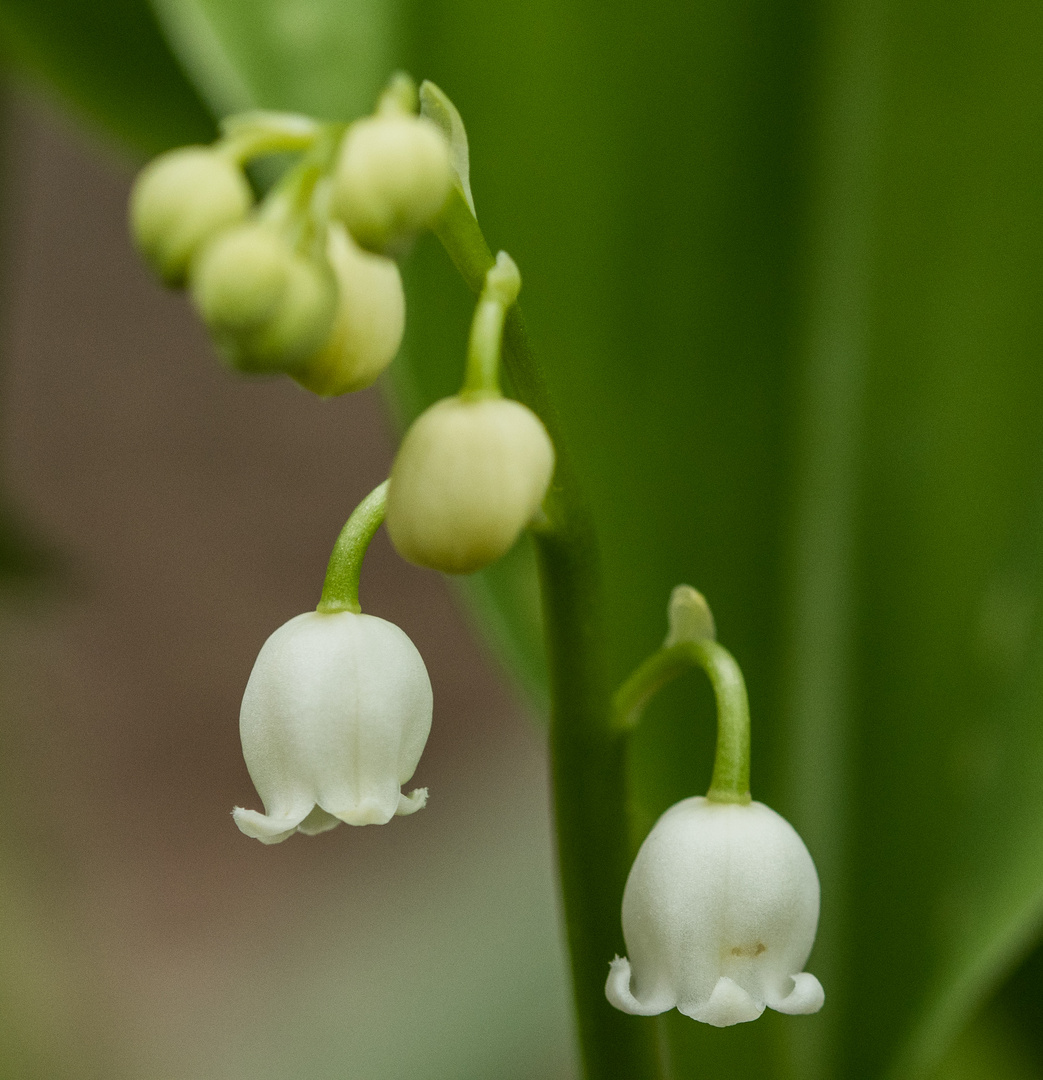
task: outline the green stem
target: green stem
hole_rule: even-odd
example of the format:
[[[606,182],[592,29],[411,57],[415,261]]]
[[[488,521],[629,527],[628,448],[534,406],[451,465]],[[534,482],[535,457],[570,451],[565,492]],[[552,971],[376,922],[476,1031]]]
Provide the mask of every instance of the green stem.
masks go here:
[[[412,77],[405,72],[399,71],[393,74],[378,100],[376,111],[377,115],[388,116],[415,115],[419,104],[417,87]]]
[[[357,614],[362,613],[359,601],[359,582],[362,563],[369,544],[385,517],[388,486],[388,481],[384,481],[362,500],[350,516],[338,537],[329,560],[320,600],[316,610],[321,613],[351,612]]]
[[[546,506],[546,519],[534,534],[539,567],[551,693],[550,750],[560,878],[584,1071],[587,1080],[655,1080],[660,1075],[653,1024],[614,1010],[603,995],[609,960],[624,951],[620,922],[621,897],[629,867],[625,802],[625,742],[612,731],[610,698],[604,666],[599,556],[593,523],[581,495],[559,421],[528,338],[519,306],[514,303],[505,314],[504,361],[519,399],[539,415],[555,445],[558,465]],[[461,192],[454,188],[434,230],[472,291],[480,295],[494,258]]]
[[[253,158],[281,153],[291,153],[309,149],[323,133],[325,126],[307,116],[265,111],[253,111],[228,118],[222,125],[223,137],[215,146],[215,150],[241,166]]]
[[[520,276],[514,262],[502,251],[487,274],[472,322],[465,375],[461,396],[469,397],[484,396],[501,396],[499,373],[504,325],[507,312],[515,302],[520,288]]]
[[[325,249],[326,207],[316,207],[316,188],[331,166],[343,129],[343,125],[325,125],[321,132],[298,162],[284,172],[262,201],[258,213],[259,220],[277,229],[299,252],[306,253],[314,247],[319,258]]]
[[[659,689],[692,667],[702,668],[709,677],[714,690],[717,706],[717,740],[713,774],[707,798],[717,802],[748,804],[751,800],[749,787],[750,727],[748,700],[743,677],[738,664],[728,651],[711,639],[686,640],[659,650],[638,667],[613,698],[613,727],[618,732],[628,732],[636,726],[647,703]]]

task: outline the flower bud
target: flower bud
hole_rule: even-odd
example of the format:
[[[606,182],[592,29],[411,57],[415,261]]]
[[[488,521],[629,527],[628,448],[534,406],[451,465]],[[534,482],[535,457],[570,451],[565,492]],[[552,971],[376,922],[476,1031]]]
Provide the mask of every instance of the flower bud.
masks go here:
[[[399,270],[395,261],[361,250],[341,224],[333,224],[329,231],[327,254],[335,276],[338,295],[337,311],[330,337],[318,352],[293,373],[294,378],[308,389],[321,396],[330,397],[370,386],[397,354],[403,336],[405,320],[405,299]]]
[[[553,473],[555,456],[552,443],[538,416],[519,402],[497,397],[472,398],[450,397],[437,402],[420,416],[406,434],[391,471],[386,525],[395,548],[409,561],[448,573],[461,574],[475,571],[504,555],[539,509]]]
[[[432,121],[406,113],[382,112],[355,122],[349,129],[341,147],[336,168],[333,208],[362,247],[381,253],[398,253],[407,247],[413,236],[434,221],[449,194],[453,177],[447,140]]]
[[[234,163],[213,150],[202,146],[188,146],[165,153],[151,161],[139,174],[130,197],[130,216],[133,236],[143,256],[168,286],[183,285],[192,258],[204,242],[219,232],[245,218],[252,204],[251,190],[242,172]]]
[[[219,347],[234,367],[249,372],[289,370],[320,347],[332,328],[336,302],[336,290],[330,270],[296,252],[278,232],[260,223],[248,223],[224,232],[203,249],[192,268],[191,285],[193,299]]]
[[[396,815],[409,815],[426,805],[426,788],[404,795],[400,787],[412,777],[428,738],[432,716],[432,690],[423,660],[405,633],[394,624],[372,616],[344,611],[331,614],[308,612],[291,619],[268,638],[258,656],[244,692],[239,728],[246,765],[267,813],[235,807],[232,815],[241,831],[268,844],[282,841],[297,831],[311,835],[334,827],[342,821],[352,825],[384,824]]]
[[[766,1006],[787,1014],[815,1013],[825,998],[818,979],[802,970],[814,942],[819,912],[819,882],[812,859],[798,834],[784,819],[762,803],[721,803],[694,796],[673,806],[658,820],[639,850],[623,893],[622,924],[629,957],[613,960],[605,989],[609,1002],[626,1013],[653,1016],[675,1007],[684,1015],[720,1027],[757,1019]]]

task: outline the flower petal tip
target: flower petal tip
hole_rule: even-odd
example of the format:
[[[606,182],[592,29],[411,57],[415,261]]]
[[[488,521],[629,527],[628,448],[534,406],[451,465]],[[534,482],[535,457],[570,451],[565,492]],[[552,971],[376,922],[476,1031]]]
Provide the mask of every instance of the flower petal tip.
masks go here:
[[[232,812],[233,819],[241,832],[266,844],[273,844],[281,842],[293,834],[303,819],[303,815],[299,817],[273,818],[259,812],[235,806]]]
[[[824,990],[818,979],[810,973],[804,972],[792,976],[793,986],[788,994],[776,1000],[768,1000],[767,1004],[776,1011],[792,1015],[811,1014],[819,1011],[824,1003]]]
[[[631,966],[628,958],[616,956],[610,963],[610,971],[606,982],[605,993],[609,1003],[619,1010],[629,1014],[646,1016],[657,1015],[673,1007],[674,1002],[644,1004],[635,997],[631,989]]]
[[[724,1027],[757,1019],[763,1012],[765,1007],[764,1003],[755,1001],[747,991],[728,976],[720,976],[709,998],[705,1003],[693,1008],[683,1004],[678,1006],[680,1011],[694,1019],[718,1027]]]
[[[401,816],[408,816],[424,808],[428,800],[428,788],[416,788],[408,795],[401,793],[396,815]]]
[[[298,831],[307,836],[317,835],[334,828],[341,823],[340,819],[330,814],[320,807],[317,804],[298,826]]]

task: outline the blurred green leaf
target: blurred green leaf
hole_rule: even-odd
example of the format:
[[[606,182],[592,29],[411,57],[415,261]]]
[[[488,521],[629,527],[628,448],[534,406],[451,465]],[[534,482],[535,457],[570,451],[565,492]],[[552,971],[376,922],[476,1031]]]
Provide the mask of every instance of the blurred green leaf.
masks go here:
[[[324,119],[347,119],[370,110],[395,61],[394,36],[397,29],[397,4],[386,0],[254,0],[249,4],[236,0],[152,0],[178,54],[220,114],[259,106],[305,112]]]
[[[930,1076],[930,1080],[1039,1080],[1041,1073],[1018,1030],[1000,1010],[989,1010],[973,1022],[960,1036]]]
[[[473,182],[485,234],[519,261],[524,301],[604,542],[612,672],[619,680],[662,639],[669,588],[687,580],[709,596],[723,641],[745,667],[754,717],[754,793],[793,819],[819,862],[824,892],[822,937],[810,965],[825,981],[828,1004],[814,1019],[778,1018],[719,1033],[674,1015],[663,1020],[676,1076],[716,1075],[830,1077],[922,1077],[1038,935],[1043,906],[1043,629],[1039,621],[1043,565],[1043,137],[1043,9],[1033,0],[920,0],[900,7],[875,0],[795,5],[776,0],[662,0],[656,5],[560,0],[513,6],[468,0],[426,0],[401,9],[372,0],[264,0],[263,11],[227,0],[162,0],[161,12],[183,61],[219,109],[248,103],[346,117],[365,109],[392,65],[404,63],[448,92],[468,124]],[[458,385],[470,300],[437,247],[422,242],[409,269],[410,331],[396,377],[407,415]],[[634,740],[635,797],[644,820],[705,784],[707,698],[680,693]],[[480,587],[502,635],[535,678],[531,588],[516,567]]]
[[[524,271],[529,322],[540,341],[603,532],[617,677],[660,641],[669,586],[687,579],[710,596],[724,641],[745,664],[754,710],[754,792],[795,819],[819,860],[826,899],[822,940],[810,966],[825,976],[828,1003],[821,1016],[795,1022],[774,1016],[726,1034],[667,1017],[677,1075],[778,1076],[788,1059],[796,1076],[915,1077],[932,1064],[1038,931],[1043,880],[1043,752],[1037,623],[1043,511],[1043,445],[1041,136],[1043,12],[1033,3],[915,3],[896,13],[872,3],[803,9],[777,3],[546,6],[524,12],[457,1],[425,6],[418,27],[420,70],[451,94],[468,123],[477,201],[491,242],[508,246]],[[709,762],[696,756],[687,782],[673,763],[702,733],[678,734],[675,725],[652,722],[635,746],[637,794],[649,817],[704,784]],[[435,319],[413,327],[417,343],[439,335]]]
[[[92,125],[106,129],[139,152],[153,154],[174,145],[211,140],[214,133],[213,118],[199,94],[185,78],[160,29],[146,0],[0,0],[0,51],[7,62],[52,85]]]

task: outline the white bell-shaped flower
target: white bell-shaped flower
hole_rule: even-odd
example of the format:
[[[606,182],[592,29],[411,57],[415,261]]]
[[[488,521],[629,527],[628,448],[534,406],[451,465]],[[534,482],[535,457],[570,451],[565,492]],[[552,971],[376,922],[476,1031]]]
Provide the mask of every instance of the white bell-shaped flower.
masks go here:
[[[677,803],[661,816],[641,846],[625,887],[621,920],[629,957],[614,959],[605,992],[612,1005],[634,1015],[656,1015],[675,1007],[692,1018],[720,1027],[757,1019],[766,1006],[789,1014],[814,1013],[823,1006],[824,992],[816,977],[802,970],[813,945],[819,913],[819,883],[814,864],[801,838],[788,822],[762,803],[737,804],[692,797]]]
[[[387,823],[394,815],[408,815],[425,806],[426,788],[404,795],[400,787],[413,776],[429,734],[432,716],[432,690],[423,659],[406,634],[395,625],[377,617],[345,611],[326,614],[314,611],[296,616],[273,633],[261,649],[249,679],[242,702],[240,728],[244,759],[267,813],[235,807],[232,815],[241,831],[266,843],[280,842],[296,831],[314,835],[344,822],[355,825]]]

